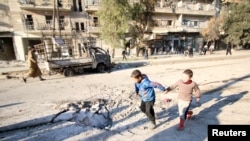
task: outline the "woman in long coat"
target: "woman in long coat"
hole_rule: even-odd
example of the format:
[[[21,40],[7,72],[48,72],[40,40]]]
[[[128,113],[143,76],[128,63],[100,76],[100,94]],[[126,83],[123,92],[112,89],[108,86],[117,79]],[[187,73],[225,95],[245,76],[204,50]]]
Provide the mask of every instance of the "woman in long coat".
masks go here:
[[[26,83],[28,77],[34,77],[32,78],[39,77],[40,81],[42,81],[46,79],[42,78],[42,73],[38,65],[37,57],[35,53],[35,48],[33,47],[29,47],[28,56],[28,62],[29,70],[27,74],[26,73],[26,77],[23,77],[23,81]]]

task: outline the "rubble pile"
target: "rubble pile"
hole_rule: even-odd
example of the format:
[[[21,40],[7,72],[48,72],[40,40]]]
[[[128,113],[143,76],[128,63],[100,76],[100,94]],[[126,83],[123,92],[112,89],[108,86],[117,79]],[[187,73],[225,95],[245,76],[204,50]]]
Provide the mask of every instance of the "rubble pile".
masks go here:
[[[138,104],[136,104],[138,101],[139,97],[138,97],[131,92],[127,92],[123,90],[110,89],[108,99],[97,98],[93,100],[87,101],[80,101],[72,103],[67,104],[63,106],[61,106],[61,111],[52,118],[51,123],[53,123],[61,121],[71,121],[76,122],[76,124],[83,126],[89,126],[101,129],[110,129],[112,126],[113,120],[117,120],[121,119],[138,110]],[[106,91],[108,91],[107,88],[106,86]]]
[[[85,126],[89,126],[101,129],[106,129],[110,128],[112,124],[112,120],[110,116],[110,113],[106,106],[107,106],[107,100],[103,99],[95,99],[97,100],[89,101],[79,101],[75,103],[66,104],[68,105],[64,108],[52,118],[51,123],[62,121],[73,121],[77,123],[79,125]]]

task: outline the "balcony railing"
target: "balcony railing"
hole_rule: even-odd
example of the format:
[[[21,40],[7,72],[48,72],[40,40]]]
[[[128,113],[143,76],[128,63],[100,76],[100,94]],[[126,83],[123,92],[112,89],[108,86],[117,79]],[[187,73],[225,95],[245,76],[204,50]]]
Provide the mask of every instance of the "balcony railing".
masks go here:
[[[53,30],[53,22],[50,23],[46,22],[42,22],[26,21],[24,25],[24,29],[27,31],[37,32],[44,31],[48,31]],[[67,31],[71,31],[71,28],[68,22],[67,21],[64,21],[60,22],[59,26],[58,23],[55,23],[55,29],[58,30],[59,30],[59,29],[63,31],[63,30]]]
[[[98,26],[91,26],[87,28],[87,32],[90,33],[99,33],[100,31],[100,27]]]
[[[181,2],[175,3],[172,1],[168,1],[164,2],[158,2],[155,8],[155,12],[158,13],[171,13],[182,14],[199,15],[204,15],[213,16],[215,13],[215,6],[213,4],[199,3],[195,3]]]
[[[84,2],[85,6],[85,10],[88,12],[94,11],[98,11],[101,5],[102,1],[103,0],[85,0],[85,4]]]
[[[85,5],[90,6],[100,6],[102,1],[103,0],[85,0]]]
[[[54,9],[54,5],[53,0],[18,0],[21,9],[30,10],[52,10]],[[68,2],[67,3],[65,2],[60,2],[62,3],[57,3],[59,10],[64,11],[71,11],[72,4]]]

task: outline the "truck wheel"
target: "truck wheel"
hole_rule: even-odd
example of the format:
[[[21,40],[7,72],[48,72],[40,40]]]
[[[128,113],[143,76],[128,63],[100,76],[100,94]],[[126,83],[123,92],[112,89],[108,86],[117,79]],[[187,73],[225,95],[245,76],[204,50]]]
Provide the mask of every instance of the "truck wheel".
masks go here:
[[[71,68],[66,68],[63,72],[63,75],[66,77],[75,75],[74,74],[74,70]]]
[[[101,73],[105,72],[105,65],[103,64],[98,64],[96,70]]]

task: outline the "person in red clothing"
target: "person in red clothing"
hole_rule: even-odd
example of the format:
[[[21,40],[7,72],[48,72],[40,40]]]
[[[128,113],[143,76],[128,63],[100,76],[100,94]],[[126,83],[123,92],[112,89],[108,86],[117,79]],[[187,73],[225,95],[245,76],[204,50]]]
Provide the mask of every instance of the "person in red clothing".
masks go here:
[[[193,92],[195,92],[196,96],[196,101],[198,102],[200,101],[200,97],[201,95],[200,90],[196,82],[192,80],[193,75],[193,71],[189,69],[185,69],[182,76],[182,79],[178,80],[178,81],[171,85],[166,89],[165,93],[167,93],[172,90],[178,87],[179,88],[178,93],[178,109],[180,120],[180,122],[178,128],[180,130],[184,129],[184,123],[186,119],[190,119],[193,112],[189,110],[193,97]]]

